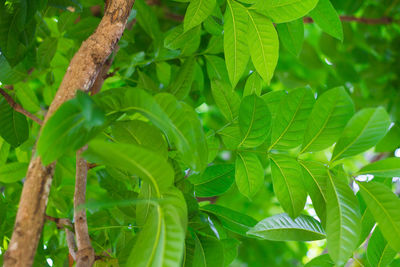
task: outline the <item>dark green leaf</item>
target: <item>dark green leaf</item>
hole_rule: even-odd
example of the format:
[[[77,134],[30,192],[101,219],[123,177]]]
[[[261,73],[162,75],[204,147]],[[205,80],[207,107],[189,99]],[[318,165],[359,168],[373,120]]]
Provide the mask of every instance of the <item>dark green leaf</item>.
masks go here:
[[[27,121],[25,116],[18,112],[13,109],[2,96],[0,102],[0,136],[7,142],[13,146],[17,147],[27,140],[29,136],[29,130]]]

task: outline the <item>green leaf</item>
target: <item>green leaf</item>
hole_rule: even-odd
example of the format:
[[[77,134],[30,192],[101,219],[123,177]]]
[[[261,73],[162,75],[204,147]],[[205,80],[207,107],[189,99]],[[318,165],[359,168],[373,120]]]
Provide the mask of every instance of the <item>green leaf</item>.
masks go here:
[[[367,249],[367,253],[366,253],[368,261],[371,264],[369,265],[378,267],[387,266],[391,263],[396,255],[396,251],[391,248],[383,236],[378,226],[374,230],[369,240]]]
[[[328,178],[327,167],[322,164],[322,163],[314,161],[298,161],[303,168],[303,174],[305,187],[310,196],[315,210],[322,224],[325,226],[326,218],[326,204],[327,200],[326,193],[326,183]]]
[[[184,99],[189,93],[190,91],[194,76],[195,65],[195,61],[194,57],[189,57],[191,58],[186,59],[180,68],[176,76],[176,77],[169,86],[168,85],[167,91],[174,95],[178,100]]]
[[[261,94],[262,88],[262,79],[257,72],[253,72],[247,79],[243,93],[243,97],[253,94],[255,94],[258,96],[262,95]]]
[[[236,184],[239,190],[242,194],[250,199],[257,193],[262,186],[264,182],[264,170],[262,165],[260,161],[256,155],[252,153],[248,152],[238,152],[237,154],[235,168],[235,176]]]
[[[329,254],[324,254],[314,258],[306,264],[305,263],[304,267],[334,267],[335,265],[335,264],[329,256]]]
[[[339,139],[336,144],[333,152],[331,161],[333,161],[358,154],[365,151],[378,143],[386,134],[390,125],[390,120],[389,116],[384,108],[381,107],[377,108],[373,108],[363,109],[358,112],[351,118],[343,132],[342,136]]]
[[[214,165],[207,167],[203,174],[195,175],[189,177],[189,181],[195,186],[195,193],[197,197],[207,197],[216,196],[220,195],[224,193],[231,187],[234,182],[234,164],[220,164],[218,165]]]
[[[236,92],[232,88],[231,86],[224,82],[219,80],[212,80],[211,85],[212,94],[215,102],[218,107],[220,111],[228,121],[232,121],[238,118],[240,103],[240,99]]]
[[[375,150],[377,152],[390,152],[400,147],[400,127],[396,124],[391,127],[389,131],[381,141],[376,145]]]
[[[108,166],[117,168],[137,175],[151,184],[156,191],[158,196],[172,185],[174,177],[174,173],[171,166],[170,166],[165,158],[163,158],[156,153],[143,147],[131,144],[123,144],[106,142],[104,141],[94,140],[89,143],[89,147],[87,151],[84,155],[89,160],[93,162],[104,164]]]
[[[370,164],[365,166],[357,172],[358,175],[365,174],[370,174],[381,177],[399,177],[400,175],[400,158],[394,157],[390,158],[389,158],[374,162]]]
[[[255,6],[255,10],[256,9],[272,19],[276,23],[282,23],[292,21],[300,18],[304,16],[310,12],[317,4],[319,0],[271,0],[269,1],[258,1]]]
[[[304,187],[303,181],[303,177],[301,167],[298,162],[294,159],[287,156],[281,155],[270,155],[271,163],[271,173],[274,191],[279,201],[282,206],[284,211],[288,213],[290,217],[294,218],[298,217],[303,210],[306,202],[307,197],[307,193]]]
[[[225,61],[221,58],[217,56],[205,56],[205,57],[207,64],[206,64],[208,76],[210,80],[214,80],[214,79],[223,81],[229,83],[229,79],[228,74],[226,67]]]
[[[197,36],[200,35],[200,26],[185,32],[183,30],[183,25],[181,24],[167,32],[164,41],[164,46],[169,49],[174,49],[172,50],[184,48],[187,43],[188,43]]]
[[[185,259],[184,266],[209,267],[224,267],[224,252],[223,247],[221,242],[215,238],[192,233],[191,236],[193,237],[189,240],[186,240],[186,255]]]
[[[17,147],[27,140],[29,136],[29,130],[27,121],[25,116],[18,112],[13,109],[2,96],[0,102],[0,136],[7,142],[13,146]]]
[[[153,40],[158,40],[161,36],[161,32],[160,27],[156,13],[153,10],[144,0],[136,0],[134,3],[134,7],[137,11],[137,16],[136,17],[137,21],[140,26]]]
[[[158,128],[143,121],[137,120],[130,121],[118,121],[112,124],[112,133],[116,141],[123,143],[139,145],[149,149],[157,153],[166,159],[168,156],[168,146],[163,136]]]
[[[261,98],[264,100],[268,107],[271,113],[272,117],[272,121],[274,121],[276,117],[279,106],[279,105],[281,101],[287,93],[288,92],[286,92],[282,90],[277,90],[279,91],[272,91],[262,95]]]
[[[80,91],[78,91],[77,97],[62,104],[54,114],[50,118],[44,126],[39,138],[37,146],[37,150],[45,166],[56,160],[64,154],[70,151],[75,151],[84,145],[98,133],[101,129],[105,120],[103,112],[97,106],[88,95]]]
[[[304,26],[303,21],[302,19],[298,19],[290,22],[279,24],[276,25],[279,37],[282,43],[287,50],[295,56],[299,55],[301,51],[304,39]]]
[[[264,80],[266,82],[269,84],[273,76],[274,71],[278,60],[279,52],[279,42],[277,33],[273,24],[269,19],[264,16],[252,11],[247,10],[249,18],[249,24],[248,35],[247,39],[251,57],[254,65],[257,71]]]
[[[33,89],[30,88],[27,83],[19,83],[14,85],[14,89],[16,93],[16,95],[18,99],[21,104],[27,111],[35,113],[40,110],[40,106],[39,101]]]
[[[242,213],[237,212],[233,210],[222,206],[216,205],[207,205],[202,207],[201,206],[201,210],[215,215],[221,222],[224,227],[229,230],[236,233],[241,235],[246,236],[247,231],[257,224],[257,221],[253,218]]]
[[[186,32],[194,27],[199,25],[200,24],[212,13],[214,8],[216,4],[216,0],[191,0],[186,12],[184,19],[184,31]]]
[[[400,199],[385,185],[381,183],[373,182],[358,182],[360,189],[361,194],[366,203],[369,210],[370,210],[378,224],[383,235],[388,242],[391,247],[397,251],[400,251],[400,211],[398,207],[400,206]]]
[[[28,163],[18,162],[12,162],[14,163],[10,163],[3,165],[0,166],[0,182],[3,183],[13,183],[19,181],[23,178],[25,177],[27,171],[28,165]]]
[[[358,191],[356,195],[360,205],[361,217],[361,230],[360,239],[358,243],[360,245],[363,243],[370,234],[376,222],[375,221],[372,214],[366,205],[366,204],[361,195],[360,191]]]
[[[0,165],[4,164],[7,160],[10,150],[10,144],[5,141],[5,140],[0,137]]]
[[[40,44],[37,50],[37,64],[42,68],[46,68],[50,66],[50,63],[54,56],[57,50],[58,40],[57,38],[48,37]]]
[[[221,147],[220,140],[217,136],[213,130],[209,130],[211,131],[207,132],[206,136],[208,151],[208,158],[207,162],[209,163],[213,162],[219,153],[220,145]]]
[[[343,39],[343,30],[341,21],[335,9],[329,0],[319,0],[315,8],[309,14],[313,20],[323,31],[336,38],[342,41]]]
[[[339,137],[347,123],[354,113],[354,105],[352,100],[343,87],[337,87],[326,92],[318,98],[310,116],[304,138],[301,153],[306,152],[322,150],[332,145]]]
[[[327,202],[326,206],[327,214],[326,230],[327,238],[327,246],[330,257],[339,265],[345,264],[352,255],[358,244],[361,229],[360,226],[361,219],[358,202],[352,190],[349,186],[344,171],[340,170],[335,176],[329,171],[327,171],[328,175],[327,184]]]
[[[318,221],[307,215],[301,215],[295,219],[292,219],[287,213],[282,213],[265,219],[261,221],[251,229],[247,233],[248,235],[257,237],[268,240],[279,241],[309,241],[325,239],[325,233],[322,227]]]
[[[140,88],[146,89],[147,91],[152,92],[158,92],[159,90],[158,85],[154,82],[152,78],[151,78],[146,74],[145,73],[138,70],[138,81],[137,86]]]
[[[234,124],[226,127],[219,131],[218,130],[218,135],[220,135],[224,144],[227,149],[235,150],[238,146],[241,141],[241,133],[238,124]]]
[[[235,88],[238,82],[246,68],[250,56],[246,41],[247,37],[248,21],[248,17],[245,8],[239,4],[231,0],[227,0],[227,6],[224,18],[224,51],[226,64],[230,80],[233,88]]]
[[[166,62],[159,62],[157,63],[156,64],[156,72],[158,80],[165,86],[166,86],[170,83],[171,77],[171,65],[170,65]]]
[[[315,102],[311,89],[300,88],[291,91],[284,97],[282,99],[278,108],[277,115],[272,124],[271,143],[270,149],[275,148],[293,148],[299,146],[302,141],[306,127],[308,118]]]
[[[244,97],[240,105],[239,114],[239,126],[242,133],[242,138],[241,142],[238,146],[247,147],[256,147],[262,144],[266,139],[270,129],[271,121],[271,115],[268,107],[265,102],[262,98],[255,95],[251,95]]]

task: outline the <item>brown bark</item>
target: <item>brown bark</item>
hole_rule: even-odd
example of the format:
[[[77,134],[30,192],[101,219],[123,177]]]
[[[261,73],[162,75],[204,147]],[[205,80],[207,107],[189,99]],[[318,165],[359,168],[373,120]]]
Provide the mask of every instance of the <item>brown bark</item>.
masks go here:
[[[97,29],[87,40],[83,42],[80,48],[71,61],[55,97],[44,119],[44,125],[49,118],[58,108],[61,104],[75,96],[77,90],[82,90],[87,91],[92,85],[95,80],[100,69],[113,50],[120,38],[124,30],[126,22],[133,4],[135,0],[109,0],[103,17]],[[53,175],[55,163],[45,166],[42,165],[40,157],[33,154],[28,170],[22,192],[13,233],[8,249],[4,257],[4,267],[14,266],[23,267],[32,265],[45,218],[45,211]]]
[[[92,266],[94,262],[95,258],[94,250],[91,245],[90,238],[88,231],[86,212],[84,208],[79,207],[84,204],[86,200],[86,194],[87,174],[88,168],[86,160],[82,158],[81,153],[86,149],[84,148],[76,152],[76,177],[74,197],[74,212],[75,232],[77,244],[76,267]]]

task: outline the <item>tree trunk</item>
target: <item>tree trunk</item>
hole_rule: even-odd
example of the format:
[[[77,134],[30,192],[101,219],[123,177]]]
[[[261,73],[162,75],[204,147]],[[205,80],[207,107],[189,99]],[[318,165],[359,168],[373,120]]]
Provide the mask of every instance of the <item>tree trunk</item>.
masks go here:
[[[126,22],[132,7],[134,0],[108,0],[106,5],[105,14],[96,30],[87,40],[83,42],[80,48],[72,59],[55,97],[49,108],[44,120],[44,126],[52,114],[56,111],[61,104],[75,96],[77,90],[87,91],[91,87],[97,76],[100,69],[113,50],[115,46],[118,42],[124,30]],[[41,162],[41,158],[33,153],[22,192],[13,233],[8,249],[4,257],[4,267],[14,266],[23,267],[32,265],[37,246],[41,233],[44,221],[46,207],[54,170],[55,162],[45,167]]]

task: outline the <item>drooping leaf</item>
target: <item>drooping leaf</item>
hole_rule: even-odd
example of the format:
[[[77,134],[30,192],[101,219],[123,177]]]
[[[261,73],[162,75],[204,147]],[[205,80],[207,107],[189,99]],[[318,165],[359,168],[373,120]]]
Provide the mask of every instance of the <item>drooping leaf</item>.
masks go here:
[[[341,21],[335,9],[329,0],[319,0],[317,6],[309,13],[314,22],[324,31],[334,37],[342,41],[343,39],[343,30]]]
[[[244,7],[232,0],[227,0],[227,6],[224,18],[224,48],[225,60],[230,80],[233,88],[235,88],[245,69],[250,56],[246,41],[247,37],[248,21],[248,16]]]
[[[239,190],[242,194],[250,199],[258,192],[263,184],[264,180],[264,170],[262,165],[260,161],[257,156],[253,153],[247,152],[239,152],[237,154],[235,168],[235,176],[236,184]]]
[[[243,93],[243,95],[244,97],[248,95],[255,94],[258,96],[262,95],[261,94],[262,88],[262,79],[257,72],[253,72],[247,79]]]
[[[261,12],[272,19],[276,23],[282,23],[292,21],[302,17],[309,13],[317,4],[319,0],[271,0],[269,1],[258,1],[255,6],[255,9]]]
[[[278,60],[279,52],[279,42],[277,33],[273,24],[269,19],[262,15],[253,11],[247,10],[249,18],[249,26],[247,39],[251,57],[253,63],[257,71],[263,79],[263,80],[269,84],[272,77]]]
[[[343,87],[339,87],[327,91],[318,98],[310,116],[304,137],[302,148],[301,152],[318,151],[326,148],[332,145],[338,138],[342,132],[345,126],[354,113],[354,105],[352,100]]]
[[[0,136],[7,142],[13,146],[17,147],[27,140],[29,136],[29,130],[27,121],[25,116],[18,112],[13,109],[2,96],[0,102]]]
[[[291,91],[282,99],[278,108],[277,115],[272,124],[271,143],[270,149],[274,148],[294,148],[301,144],[306,127],[308,118],[310,114],[315,101],[311,90],[303,88],[299,88]]]
[[[374,230],[369,240],[367,249],[367,253],[366,253],[368,261],[371,264],[369,265],[378,267],[387,266],[391,263],[396,255],[396,251],[391,248],[383,236],[381,232],[379,227],[377,226]]]
[[[11,163],[5,164],[0,166],[0,182],[3,183],[11,183],[16,182],[20,180],[25,177],[27,171],[28,165],[28,163],[22,162],[13,162]]]
[[[157,192],[156,196],[160,196],[161,192],[167,190],[169,186],[172,186],[174,175],[172,168],[165,158],[163,158],[156,153],[140,146],[131,144],[124,144],[114,143],[97,140],[94,140],[89,143],[89,149],[84,154],[86,158],[93,162],[105,164],[108,166],[118,168],[136,175],[150,183]]]
[[[292,219],[287,213],[282,213],[265,219],[261,221],[251,229],[247,233],[248,235],[258,237],[264,239],[278,241],[308,241],[325,239],[325,233],[322,227],[318,221],[307,215],[301,215],[295,219]]]
[[[271,173],[274,191],[278,199],[284,210],[284,211],[288,213],[290,217],[294,218],[298,217],[304,208],[307,196],[303,181],[303,177],[301,167],[298,162],[294,159],[287,156],[277,154],[279,155],[270,155],[271,163]]]
[[[203,22],[212,12],[216,4],[216,0],[191,0],[186,12],[184,20],[184,31],[186,32],[196,26]]]
[[[366,203],[369,210],[370,210],[378,224],[383,235],[388,242],[391,247],[397,251],[400,251],[400,211],[398,208],[400,204],[400,200],[390,189],[390,188],[381,183],[373,182],[358,182],[360,189],[361,194]]]
[[[244,214],[222,206],[216,205],[208,205],[201,207],[201,211],[202,210],[208,213],[214,214],[221,222],[223,226],[229,230],[238,234],[246,236],[247,231],[257,224],[257,221],[253,218]]]
[[[343,132],[342,136],[339,139],[336,144],[333,152],[331,161],[339,160],[339,159],[359,154],[359,153],[363,152],[377,144],[384,136],[387,132],[390,124],[390,118],[384,108],[380,107],[374,108],[363,109],[358,112],[351,118]]]
[[[54,114],[50,118],[45,125],[40,135],[37,146],[37,150],[44,164],[46,165],[56,160],[67,152],[76,150],[83,146],[101,130],[105,120],[103,111],[99,108],[87,94],[79,91],[77,97],[62,104]]]
[[[240,105],[239,114],[239,124],[242,134],[242,140],[239,146],[248,147],[256,147],[260,145],[265,141],[270,130],[271,120],[271,115],[267,105],[262,98],[255,95],[251,95],[244,97]]]
[[[234,164],[219,164],[210,166],[205,170],[203,174],[196,175],[190,176],[189,180],[195,187],[195,193],[197,197],[207,197],[216,196],[220,195],[224,193],[231,187],[234,182]]]
[[[213,97],[216,104],[221,112],[228,121],[232,121],[238,118],[240,103],[240,99],[236,92],[232,88],[231,86],[224,82],[219,80],[213,80],[211,83],[211,88]]]
[[[368,174],[375,175],[381,177],[399,177],[400,175],[400,158],[394,157],[393,157],[371,163],[365,166],[358,171],[357,174]]]
[[[326,218],[326,203],[327,199],[326,194],[326,183],[328,178],[327,169],[323,164],[315,161],[298,161],[303,168],[304,185],[311,198],[314,208],[322,224],[325,226]]]
[[[189,94],[191,86],[193,81],[194,75],[195,59],[192,57],[185,60],[185,61],[180,68],[175,80],[171,82],[171,83],[167,89],[167,91],[171,93],[173,95],[179,100],[183,99]]]
[[[361,229],[360,226],[361,217],[357,200],[353,192],[349,186],[344,171],[340,170],[334,175],[331,171],[327,171],[328,175],[327,184],[327,200],[326,209],[327,213],[326,224],[327,246],[330,257],[339,265],[345,264],[352,255],[358,244]]]
[[[302,19],[298,19],[290,22],[279,24],[276,25],[279,37],[282,43],[287,50],[295,56],[298,56],[301,51],[304,39],[304,26],[303,21]]]

